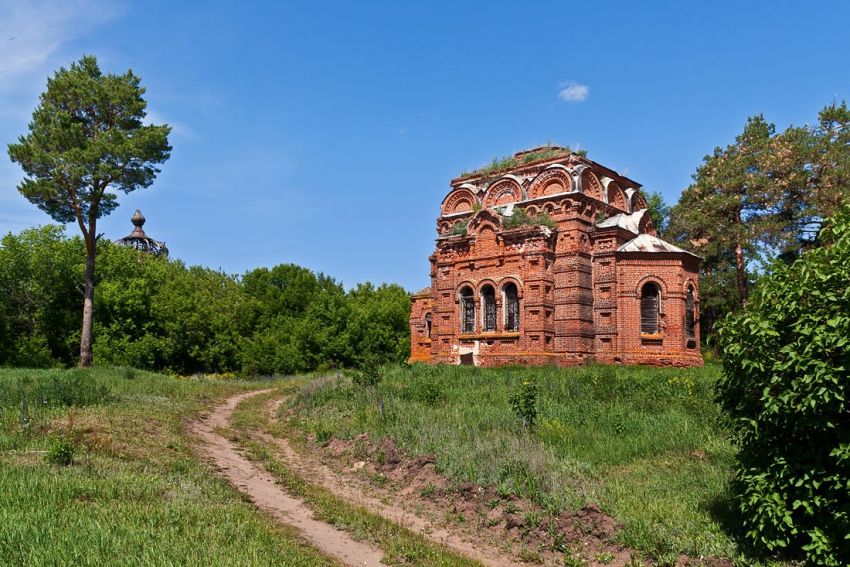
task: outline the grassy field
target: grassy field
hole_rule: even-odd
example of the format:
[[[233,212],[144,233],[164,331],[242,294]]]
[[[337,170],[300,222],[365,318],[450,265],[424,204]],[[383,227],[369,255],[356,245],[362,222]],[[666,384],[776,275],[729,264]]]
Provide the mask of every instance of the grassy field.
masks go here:
[[[734,539],[724,527],[728,518],[728,491],[734,454],[713,399],[713,385],[721,372],[717,366],[694,369],[659,369],[635,367],[592,366],[572,369],[437,367],[418,366],[385,368],[381,382],[375,387],[357,386],[345,377],[319,378],[301,390],[291,403],[296,411],[291,424],[322,441],[334,436],[349,439],[364,431],[373,438],[388,435],[411,455],[434,454],[439,469],[454,481],[498,486],[502,494],[516,494],[533,500],[555,513],[595,502],[622,524],[621,541],[664,562],[684,553],[697,557],[724,556],[754,565],[755,559],[743,557]],[[535,426],[527,431],[511,409],[508,399],[526,379],[537,383],[539,415]]]
[[[85,371],[0,370],[0,565],[99,565],[121,563],[140,565],[242,565],[275,564],[306,566],[335,564],[259,513],[196,458],[183,431],[183,421],[224,396],[270,383],[198,379],[179,379],[131,370],[99,370]],[[70,467],[59,464],[72,460]]]

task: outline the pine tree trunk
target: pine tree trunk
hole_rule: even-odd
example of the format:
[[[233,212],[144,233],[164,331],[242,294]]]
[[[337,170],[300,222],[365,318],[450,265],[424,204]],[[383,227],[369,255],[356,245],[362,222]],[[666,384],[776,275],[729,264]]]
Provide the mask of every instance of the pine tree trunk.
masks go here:
[[[740,241],[740,236],[736,241],[735,255],[737,278],[737,285],[741,301],[742,307],[746,307],[748,303],[748,289],[746,267],[744,259],[743,248]]]
[[[92,347],[93,337],[93,304],[95,284],[95,269],[96,247],[94,234],[92,233],[90,237],[86,239],[86,259],[83,316],[83,320],[80,347],[80,368],[87,368],[91,366],[93,361]]]

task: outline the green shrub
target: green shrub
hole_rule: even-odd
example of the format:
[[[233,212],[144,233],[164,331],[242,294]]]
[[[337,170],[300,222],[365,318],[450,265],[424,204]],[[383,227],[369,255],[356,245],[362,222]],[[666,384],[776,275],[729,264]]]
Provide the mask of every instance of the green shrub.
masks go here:
[[[63,437],[58,437],[53,440],[45,456],[45,461],[52,464],[63,466],[71,466],[74,462],[74,454],[75,450],[74,446],[70,441]]]
[[[759,292],[745,311],[728,319],[721,328],[724,374],[717,390],[718,400],[731,418],[739,448],[736,482],[738,503],[748,539],[761,548],[794,556],[805,556],[810,563],[821,565],[850,565],[850,410],[850,208],[846,208],[820,233],[822,247],[806,253],[790,267],[779,266],[761,282]]]
[[[505,229],[510,229],[522,226],[545,226],[551,229],[555,229],[557,224],[548,213],[544,211],[537,215],[529,215],[524,208],[514,208],[511,216],[502,216],[502,224]]]
[[[510,396],[509,401],[512,410],[522,421],[524,427],[529,428],[534,426],[537,416],[537,400],[538,390],[536,381],[531,378],[526,378],[520,384]]]
[[[467,235],[468,229],[468,221],[458,221],[453,225],[451,233],[452,235],[459,236],[457,235],[463,236]]]
[[[381,376],[379,366],[376,364],[365,364],[361,369],[348,371],[354,384],[363,387],[371,387],[375,386],[380,382]]]

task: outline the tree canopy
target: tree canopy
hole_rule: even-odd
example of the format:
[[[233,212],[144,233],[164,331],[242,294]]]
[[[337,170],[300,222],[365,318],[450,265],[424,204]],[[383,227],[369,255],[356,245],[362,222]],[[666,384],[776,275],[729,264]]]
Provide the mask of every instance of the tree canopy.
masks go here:
[[[200,267],[189,267],[177,259],[162,258],[98,240],[98,279],[95,297],[93,349],[99,364],[128,366],[186,374],[238,372],[246,375],[305,372],[321,368],[347,367],[405,361],[409,353],[409,295],[399,286],[362,284],[347,292],[334,278],[290,264],[252,270],[239,277]],[[48,226],[6,235],[0,242],[0,366],[70,366],[75,362],[74,343],[80,341],[77,320],[82,274],[85,268],[82,238],[67,238],[60,227]]]
[[[670,220],[664,236],[703,257],[701,277],[701,307],[702,329],[708,334],[718,318],[747,304],[750,292],[757,275],[776,257],[791,262],[806,248],[817,245],[817,235],[824,219],[836,213],[841,205],[850,198],[850,112],[844,102],[830,104],[821,111],[816,124],[798,127],[793,126],[780,133],[761,115],[749,118],[741,134],[729,146],[716,148],[705,157],[693,176],[693,183],[683,192],[679,201],[670,211]]]
[[[98,219],[112,212],[118,205],[116,190],[126,193],[152,185],[158,171],[156,166],[169,158],[171,149],[167,139],[170,129],[167,125],[144,125],[146,104],[140,80],[131,70],[119,75],[102,73],[94,56],[85,56],[67,68],[60,68],[49,81],[30,122],[27,134],[8,146],[9,156],[22,167],[26,176],[17,188],[21,194],[60,223],[76,222],[82,234],[87,258],[83,296],[83,323],[80,348],[80,363],[84,366],[91,364],[92,320],[97,224]]]

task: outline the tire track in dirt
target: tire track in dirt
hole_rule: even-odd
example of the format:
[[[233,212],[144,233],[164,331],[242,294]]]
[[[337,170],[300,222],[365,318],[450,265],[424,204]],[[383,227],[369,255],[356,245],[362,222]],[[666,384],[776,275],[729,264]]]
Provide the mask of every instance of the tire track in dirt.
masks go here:
[[[309,542],[319,550],[349,566],[382,566],[383,553],[369,544],[352,539],[349,534],[330,525],[315,519],[311,510],[302,500],[291,496],[284,492],[272,476],[242,455],[235,444],[216,432],[216,428],[228,427],[234,409],[239,403],[248,398],[272,391],[262,390],[238,394],[217,407],[209,414],[189,423],[188,430],[200,440],[198,447],[201,453],[214,463],[224,478],[249,497],[255,506],[271,514],[277,521],[297,528]]]
[[[500,549],[481,541],[470,542],[457,533],[441,527],[401,506],[394,503],[389,503],[365,493],[363,486],[335,471],[317,459],[308,457],[294,450],[286,439],[275,437],[263,432],[255,433],[264,441],[276,445],[284,458],[286,465],[300,476],[318,484],[338,497],[358,505],[438,544],[443,545],[465,556],[478,561],[488,567],[500,567],[523,565]],[[276,421],[279,407],[286,399],[282,398],[270,402],[267,407],[268,419]]]

